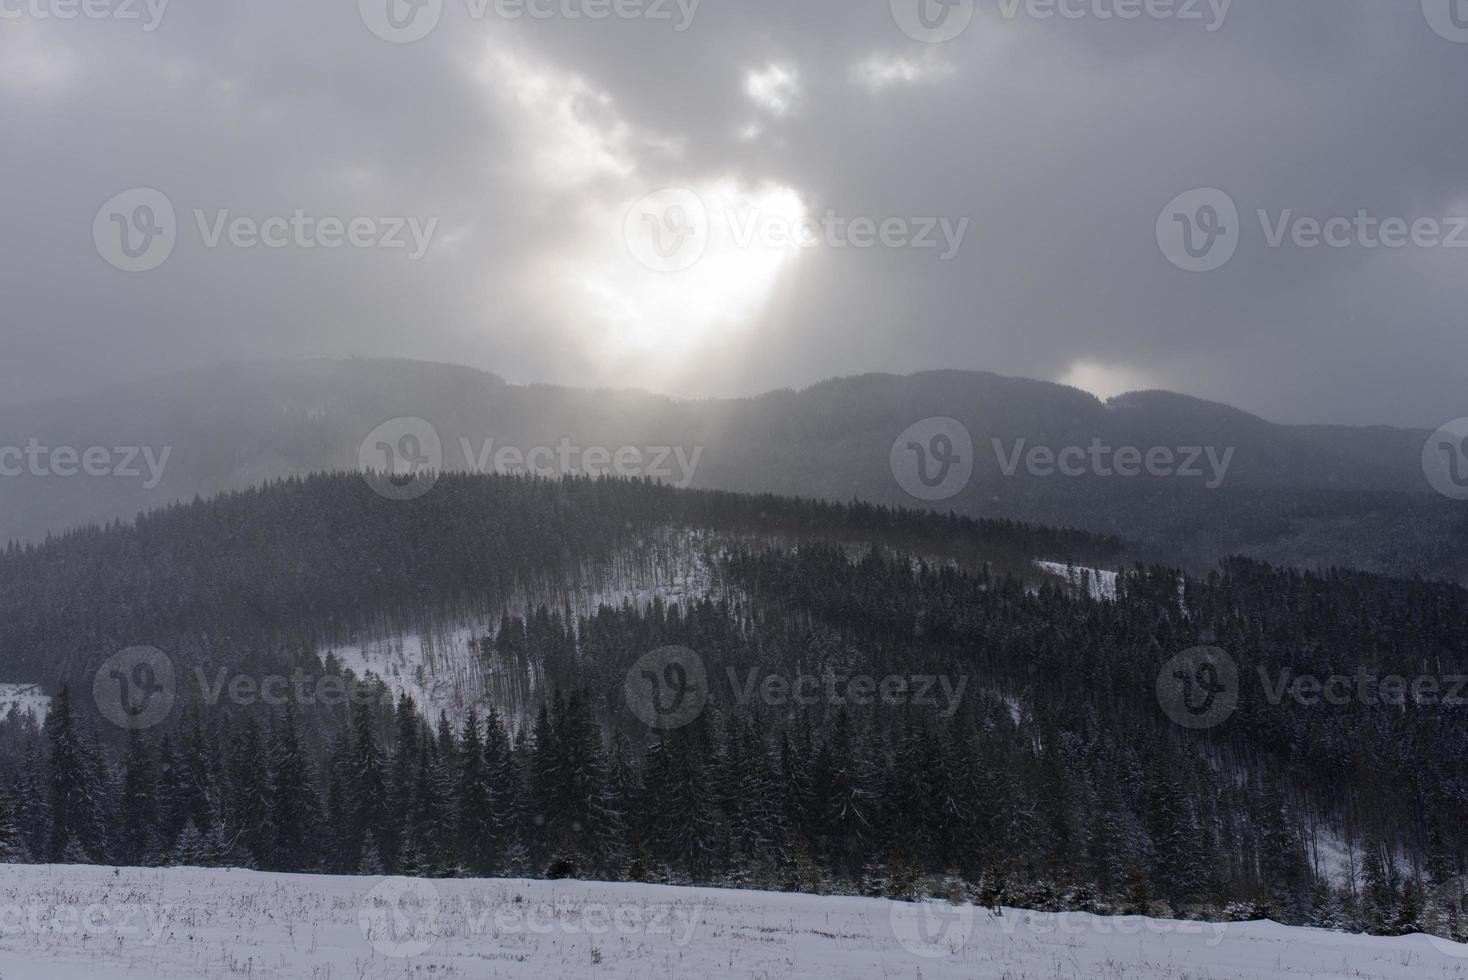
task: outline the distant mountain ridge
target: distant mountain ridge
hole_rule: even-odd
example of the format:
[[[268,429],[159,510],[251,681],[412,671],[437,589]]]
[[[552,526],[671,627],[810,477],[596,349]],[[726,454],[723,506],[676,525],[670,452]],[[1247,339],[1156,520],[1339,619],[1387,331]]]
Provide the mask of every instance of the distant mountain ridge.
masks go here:
[[[82,524],[122,519],[176,501],[254,485],[275,477],[356,467],[363,438],[388,419],[411,417],[427,420],[442,439],[444,469],[467,469],[487,449],[548,447],[680,447],[697,487],[922,506],[899,485],[890,464],[893,442],[911,426],[936,417],[958,419],[973,439],[974,475],[956,494],[928,505],[975,516],[1011,519],[1120,535],[1132,542],[1130,557],[1203,567],[1232,552],[1305,566],[1340,564],[1387,572],[1464,580],[1468,562],[1456,545],[1468,530],[1468,508],[1433,494],[1419,463],[1426,430],[1276,425],[1234,408],[1168,392],[1136,392],[1106,401],[1067,386],[966,370],[848,377],[742,399],[680,400],[648,393],[511,384],[494,375],[461,366],[386,360],[315,360],[227,365],[0,412],[0,447],[25,447],[32,439],[47,447],[147,447],[167,462],[155,487],[140,456],[135,476],[7,476],[0,479],[0,539],[32,540]],[[1030,449],[1210,447],[1227,460],[1226,478],[1213,490],[1206,479],[1029,473],[1024,461]],[[1004,461],[1021,461],[1007,476]]]

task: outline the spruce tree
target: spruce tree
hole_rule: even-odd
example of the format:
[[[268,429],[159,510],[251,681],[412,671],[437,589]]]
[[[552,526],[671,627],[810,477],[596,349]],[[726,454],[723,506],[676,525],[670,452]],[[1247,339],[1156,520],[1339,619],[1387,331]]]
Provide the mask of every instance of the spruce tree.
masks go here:
[[[392,817],[388,797],[388,773],[387,760],[379,739],[372,706],[364,702],[354,705],[352,716],[352,742],[346,770],[343,774],[343,790],[346,795],[353,866],[360,866],[365,859],[362,852],[369,836],[392,854]],[[382,851],[378,850],[378,861],[382,861]]]
[[[258,836],[268,840],[268,853],[257,855],[275,870],[300,872],[317,869],[316,841],[321,817],[316,775],[306,754],[298,731],[293,707],[288,705],[280,722],[275,728],[268,763],[269,774],[268,839],[263,832]]]
[[[28,735],[24,746],[15,801],[17,822],[26,849],[33,859],[42,860],[49,854],[50,828],[50,811],[48,781],[45,771],[45,760],[34,735]]]
[[[487,876],[495,872],[499,856],[495,851],[494,818],[488,779],[485,770],[485,754],[477,713],[471,708],[467,714],[460,744],[461,760],[457,798],[457,852],[460,863],[464,870],[475,876]]]
[[[51,827],[49,857],[53,862],[83,863],[101,859],[101,803],[94,777],[93,761],[89,756],[89,747],[81,732],[70,702],[68,687],[63,686],[47,717],[44,732],[51,751],[49,756]],[[74,860],[80,856],[86,860],[80,862]]]
[[[157,758],[149,741],[140,731],[130,730],[128,736],[124,765],[123,789],[120,803],[119,858],[123,863],[136,866],[150,865],[159,859],[161,848],[158,831],[158,809],[157,805],[158,775]]]
[[[224,775],[224,815],[215,837],[226,845],[233,856],[221,855],[221,859],[234,863],[244,863],[246,859],[258,866],[273,867],[273,848],[276,835],[271,808],[271,767],[274,763],[274,731],[263,737],[253,714],[248,714],[239,730],[230,732]]]
[[[30,863],[31,855],[21,831],[17,816],[17,806],[9,793],[0,789],[0,864],[13,864]]]

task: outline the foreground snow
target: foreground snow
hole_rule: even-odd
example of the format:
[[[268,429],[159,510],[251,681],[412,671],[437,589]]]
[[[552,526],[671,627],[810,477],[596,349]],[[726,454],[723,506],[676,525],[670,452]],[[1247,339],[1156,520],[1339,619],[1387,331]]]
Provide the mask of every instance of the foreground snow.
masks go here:
[[[311,877],[224,870],[0,867],[0,975],[4,980],[165,977],[333,978],[422,977],[548,978],[569,977],[737,978],[1038,980],[1111,978],[1424,980],[1468,977],[1468,948],[1422,937],[1375,939],[1262,924],[1222,925],[1006,911],[1000,918],[970,907],[892,903],[879,900],[577,882],[459,881]]]

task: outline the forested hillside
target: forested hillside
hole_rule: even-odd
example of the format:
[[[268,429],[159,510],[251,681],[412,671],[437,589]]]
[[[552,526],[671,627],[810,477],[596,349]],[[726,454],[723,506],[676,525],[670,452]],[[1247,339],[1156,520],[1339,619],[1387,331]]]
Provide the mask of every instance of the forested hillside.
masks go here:
[[[1032,557],[1103,566],[1117,543],[1080,534],[900,511],[669,489],[645,482],[447,476],[421,500],[384,501],[354,474],[297,480],[171,509],[132,525],[86,531],[0,557],[0,664],[57,694],[42,731],[18,717],[0,725],[0,851],[10,860],[241,865],[281,871],[574,876],[912,896],[940,885],[996,904],[1274,919],[1382,932],[1461,931],[1447,899],[1468,854],[1467,724],[1463,702],[1355,697],[1338,704],[1270,697],[1266,675],[1452,677],[1468,673],[1468,591],[1353,572],[1308,575],[1236,559],[1202,579],[1157,566],[1124,573],[1111,600],[1032,573]],[[278,703],[216,695],[192,679],[282,671],[320,680],[342,668],[316,651],[357,621],[459,606],[502,613],[476,642],[486,676],[513,681],[514,698],[454,717],[432,715],[374,678],[348,703],[291,695]],[[704,595],[671,605],[657,598],[576,614],[548,605],[510,612],[547,582],[598,575],[667,528],[704,528],[713,577]],[[125,732],[97,713],[93,677],[110,655],[141,643],[160,647],[177,668],[176,703],[159,723]],[[1157,692],[1176,655],[1205,643],[1237,666],[1237,712],[1204,729],[1178,725]],[[671,725],[649,718],[637,685],[673,680],[698,703]]]

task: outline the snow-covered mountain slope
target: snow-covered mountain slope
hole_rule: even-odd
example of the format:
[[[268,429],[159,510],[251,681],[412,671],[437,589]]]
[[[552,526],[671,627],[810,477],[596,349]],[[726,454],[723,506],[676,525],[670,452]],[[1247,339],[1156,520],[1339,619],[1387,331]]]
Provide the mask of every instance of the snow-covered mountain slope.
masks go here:
[[[1260,923],[1224,925],[1006,911],[997,917],[982,909],[853,898],[574,882],[444,881],[275,875],[243,871],[10,866],[0,876],[0,976],[8,980],[121,980],[141,977],[362,978],[403,977],[547,978],[656,977],[796,978],[858,980],[1105,980],[1443,980],[1468,976],[1468,948],[1420,936],[1397,939],[1366,938]]]

